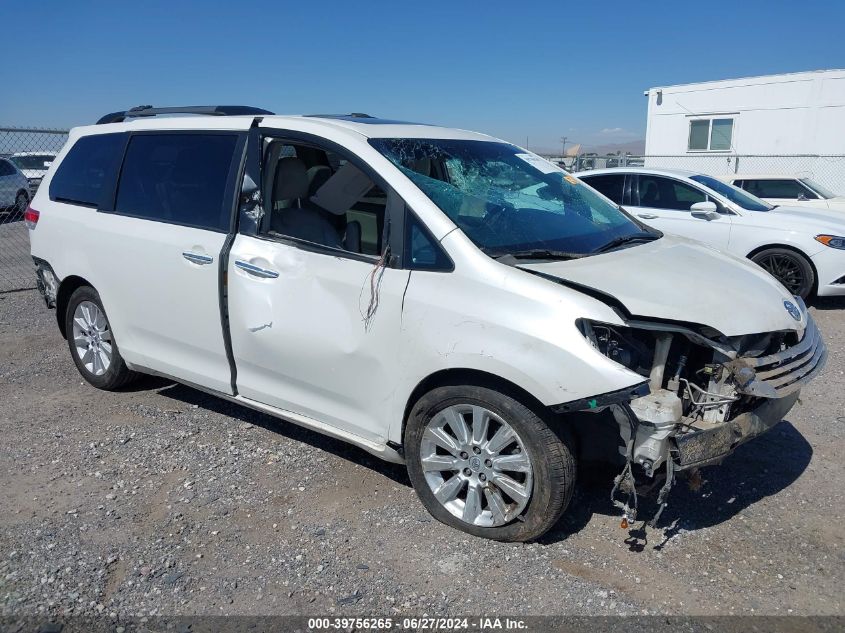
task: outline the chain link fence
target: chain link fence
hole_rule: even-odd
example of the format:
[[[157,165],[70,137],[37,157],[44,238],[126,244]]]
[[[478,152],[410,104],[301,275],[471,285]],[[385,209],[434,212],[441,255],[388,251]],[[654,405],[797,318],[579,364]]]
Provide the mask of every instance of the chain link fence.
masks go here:
[[[23,220],[24,212],[39,186],[50,164],[66,142],[67,130],[6,127],[0,127],[0,293],[35,287],[35,271],[30,254],[29,235]]]
[[[721,178],[746,175],[778,175],[810,178],[838,195],[845,195],[845,155],[728,155],[696,154],[674,155],[618,155],[602,156],[582,154],[574,158],[566,167],[572,171],[629,166],[684,170],[702,173]]]
[[[35,287],[34,269],[30,255],[29,236],[23,220],[24,211],[37,190],[52,160],[60,151],[68,137],[68,130],[9,127],[0,127],[0,293]],[[630,166],[688,170],[720,177],[739,175],[776,175],[808,177],[835,193],[845,196],[845,155],[724,155],[696,154],[674,155],[607,155],[583,154],[576,157],[564,159],[563,166],[571,171]]]

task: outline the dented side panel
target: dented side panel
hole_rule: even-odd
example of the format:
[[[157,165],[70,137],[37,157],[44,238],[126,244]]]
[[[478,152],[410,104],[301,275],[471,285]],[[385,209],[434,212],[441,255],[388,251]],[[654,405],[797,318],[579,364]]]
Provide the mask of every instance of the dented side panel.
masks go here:
[[[240,396],[312,418],[371,441],[385,443],[387,424],[395,391],[394,379],[401,370],[400,347],[401,305],[409,271],[374,267],[375,263],[305,250],[284,242],[238,235],[229,256],[228,297],[230,331],[237,372],[237,389]],[[238,266],[238,261],[278,273],[278,278],[261,278]],[[372,319],[365,319],[374,287],[378,303]]]
[[[240,396],[319,420],[371,441],[401,443],[404,411],[417,385],[440,370],[467,369],[493,374],[519,386],[548,406],[640,385],[643,377],[613,362],[592,347],[574,324],[579,316],[590,313],[611,321],[620,319],[606,304],[560,285],[496,263],[485,257],[476,261],[462,259],[455,244],[449,251],[456,254],[455,271],[449,273],[380,269],[377,308],[369,325],[365,317],[370,300],[373,263],[311,252],[277,241],[238,235],[229,258],[228,299],[232,344],[237,366],[237,389]],[[237,260],[280,273],[276,279],[258,279],[237,266]],[[457,231],[445,239],[466,239]],[[479,274],[487,283],[476,283]]]
[[[494,262],[485,256],[475,259],[463,258],[465,234],[455,231],[441,242],[455,258],[455,271],[449,274],[413,271],[405,298],[402,325],[402,371],[397,377],[397,392],[406,399],[421,380],[438,371],[452,369],[470,369],[492,374],[518,385],[548,407],[638,386],[644,381],[641,376],[608,359],[592,347],[576,326],[576,319],[589,314],[620,323],[619,316],[606,304],[561,285]],[[390,420],[390,439],[400,441],[403,409],[397,409]]]

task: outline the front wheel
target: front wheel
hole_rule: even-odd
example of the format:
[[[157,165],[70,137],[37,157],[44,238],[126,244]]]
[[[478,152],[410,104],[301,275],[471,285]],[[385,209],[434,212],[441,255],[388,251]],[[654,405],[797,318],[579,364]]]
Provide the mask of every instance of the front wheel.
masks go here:
[[[815,276],[813,268],[809,261],[802,255],[793,250],[782,248],[768,248],[756,254],[751,258],[753,262],[759,265],[782,283],[790,293],[803,299],[807,299],[813,290],[815,282]]]
[[[440,387],[423,396],[413,408],[406,427],[405,442],[408,472],[415,489],[428,511],[441,522],[474,535],[504,541],[526,541],[538,538],[554,525],[568,506],[574,487],[576,462],[568,440],[553,432],[535,412],[513,398],[488,388],[469,386]]]

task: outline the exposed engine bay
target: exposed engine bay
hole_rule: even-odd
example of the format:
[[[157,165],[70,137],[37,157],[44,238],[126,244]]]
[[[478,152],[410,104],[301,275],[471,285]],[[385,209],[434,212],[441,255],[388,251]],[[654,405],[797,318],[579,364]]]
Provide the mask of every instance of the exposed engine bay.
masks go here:
[[[643,377],[642,396],[617,398],[611,393],[604,398],[601,409],[610,409],[618,425],[622,444],[619,450],[625,460],[625,468],[617,478],[611,495],[615,504],[624,511],[623,524],[636,520],[637,474],[649,480],[666,479],[658,495],[658,511],[651,524],[655,524],[666,504],[666,498],[678,471],[695,472],[699,467],[719,462],[742,443],[766,431],[779,422],[797,400],[801,386],[821,370],[826,358],[826,350],[813,321],[809,318],[806,330],[777,332],[736,337],[724,337],[711,328],[630,320],[625,327],[581,320],[579,324],[583,334],[599,352]],[[618,492],[628,495],[624,502],[617,500]]]

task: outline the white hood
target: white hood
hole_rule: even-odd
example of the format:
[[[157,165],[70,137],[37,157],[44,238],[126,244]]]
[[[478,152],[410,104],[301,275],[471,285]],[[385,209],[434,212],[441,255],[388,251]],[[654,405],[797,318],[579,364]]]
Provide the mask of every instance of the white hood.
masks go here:
[[[825,200],[825,201],[830,208],[837,211],[841,213],[845,208],[845,196],[838,196]]]
[[[715,250],[703,244],[676,237],[665,236],[658,240],[611,252],[575,260],[543,263],[519,263],[520,268],[531,270],[589,287],[615,297],[633,316],[706,325],[728,336],[791,330],[800,331],[806,326],[806,315],[798,322],[787,311],[783,301],[799,304],[778,281],[752,263]]]
[[[845,230],[845,214],[840,210],[806,206],[802,207],[777,206],[766,213],[773,214],[776,216],[784,216],[807,223],[812,221],[821,225],[828,226],[832,225],[841,227],[840,230]],[[808,226],[815,226],[815,224],[808,224]]]

